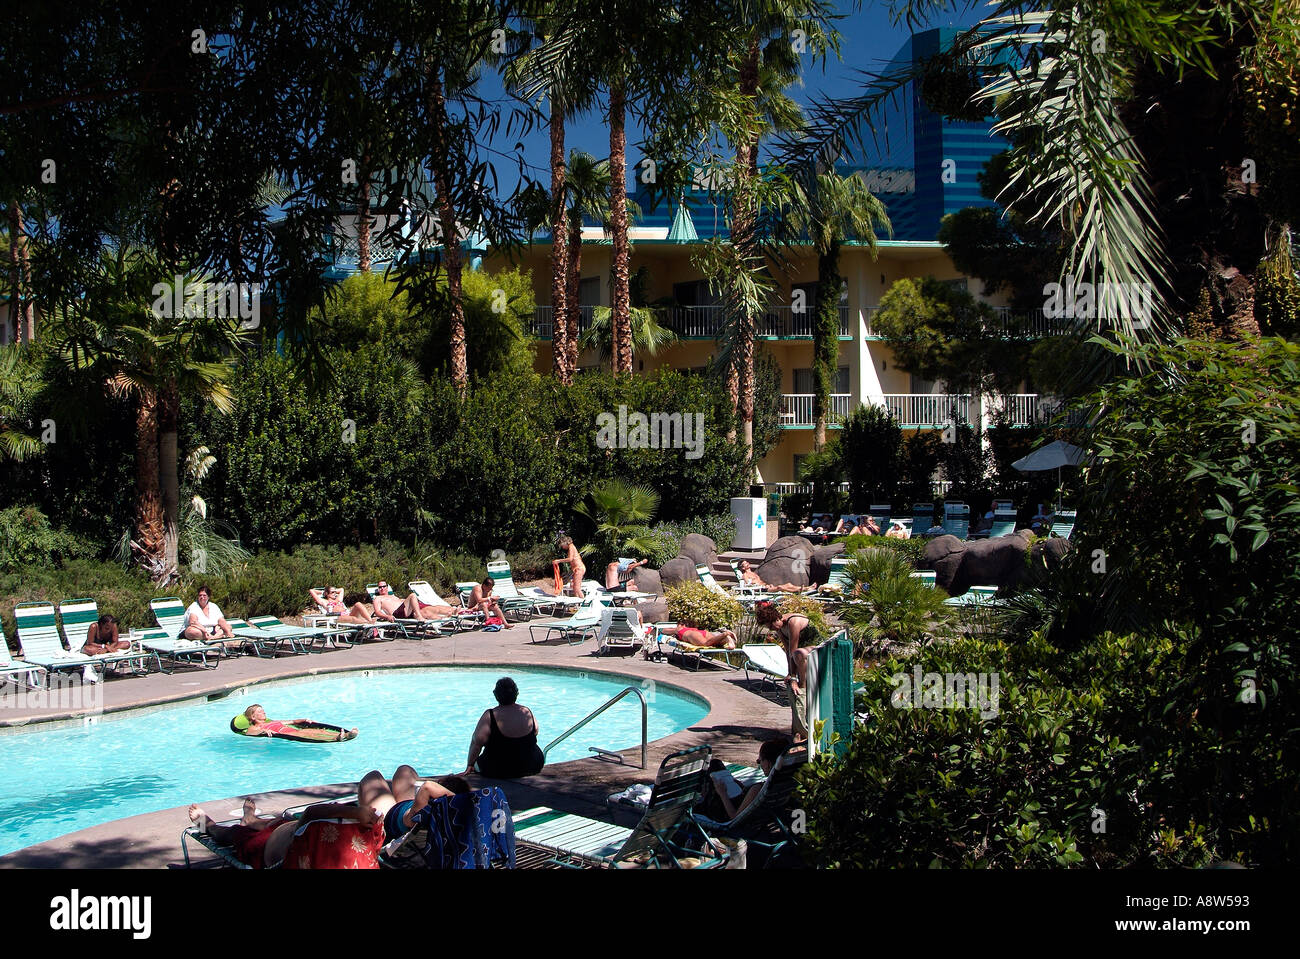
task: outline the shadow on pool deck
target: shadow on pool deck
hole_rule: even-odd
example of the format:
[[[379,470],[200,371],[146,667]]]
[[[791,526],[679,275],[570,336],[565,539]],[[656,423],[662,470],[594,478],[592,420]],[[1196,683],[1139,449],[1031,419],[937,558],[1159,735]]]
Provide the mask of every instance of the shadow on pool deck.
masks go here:
[[[707,698],[711,710],[698,724],[649,745],[646,770],[638,769],[640,746],[622,752],[624,765],[594,757],[557,764],[526,780],[504,781],[471,776],[474,785],[500,784],[515,811],[541,805],[608,820],[607,796],[637,782],[651,782],[663,758],[673,750],[708,743],[724,761],[754,763],[762,740],[790,732],[790,710],[745,687],[743,673],[719,670],[688,671],[639,657],[601,658],[591,656],[592,642],[577,646],[530,645],[526,628],[492,633],[470,633],[424,641],[400,640],[323,653],[266,660],[243,658],[222,663],[218,669],[112,680],[104,688],[104,709],[109,711],[216,693],[263,680],[364,668],[430,665],[494,665],[509,673],[510,666],[555,666],[613,672],[681,687]],[[182,868],[180,834],[188,821],[184,806],[100,824],[0,857],[0,868]],[[305,787],[255,795],[263,812],[274,813],[286,806],[350,795],[355,783]],[[241,798],[195,797],[210,815],[221,820],[239,808]],[[218,863],[202,848],[191,842],[192,865],[197,868]],[[440,733],[468,742],[476,716],[466,716],[465,728]],[[621,824],[632,825],[636,816],[622,809],[614,816]],[[490,686],[484,686],[484,708],[491,705]],[[23,721],[24,714],[10,714],[5,721]],[[459,772],[420,770],[423,774]],[[39,746],[34,742],[33,755],[39,758]]]

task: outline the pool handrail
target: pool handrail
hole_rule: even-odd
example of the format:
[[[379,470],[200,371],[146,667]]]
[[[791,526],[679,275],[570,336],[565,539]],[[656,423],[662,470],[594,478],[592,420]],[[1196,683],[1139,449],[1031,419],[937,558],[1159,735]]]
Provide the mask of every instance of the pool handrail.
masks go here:
[[[648,705],[645,696],[639,687],[629,686],[612,697],[605,703],[595,709],[548,744],[543,750],[544,759],[552,748],[568,738],[607,709],[631,693],[635,693],[640,701],[641,707],[641,769],[647,768],[648,722]],[[603,755],[608,755],[610,751],[589,747]]]

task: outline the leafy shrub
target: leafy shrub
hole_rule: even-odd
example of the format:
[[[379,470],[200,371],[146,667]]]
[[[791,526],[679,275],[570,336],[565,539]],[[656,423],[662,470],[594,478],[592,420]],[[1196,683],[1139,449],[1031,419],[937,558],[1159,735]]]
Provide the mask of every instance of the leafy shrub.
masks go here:
[[[61,565],[67,559],[92,556],[96,551],[95,546],[83,542],[73,535],[52,527],[47,516],[35,506],[17,506],[0,510],[0,572],[21,571],[33,568]]]
[[[741,621],[744,616],[744,609],[739,601],[728,596],[711,591],[702,583],[697,581],[680,583],[666,588],[665,593],[670,618],[680,623],[692,625],[702,629],[717,630],[731,627]]]
[[[867,689],[858,706],[868,713],[842,758],[824,756],[803,776],[800,799],[809,813],[808,842],[819,865],[850,867],[1198,866],[1223,853],[1205,819],[1216,814],[1189,785],[1168,749],[1178,739],[1204,746],[1203,729],[1190,713],[1166,710],[1179,678],[1177,636],[1105,635],[1089,650],[1066,655],[1038,637],[1019,646],[971,639],[925,647],[913,658],[887,660],[866,672]],[[976,708],[908,708],[898,676],[914,677],[917,669],[924,673],[998,675],[997,713],[984,719]],[[1208,748],[1198,758],[1207,767],[1218,762]],[[1105,830],[1096,830],[1099,812],[1105,816]]]
[[[906,559],[895,553],[883,551],[862,551],[848,564],[845,574],[854,585],[838,613],[850,628],[850,634],[860,655],[893,647],[917,644],[930,637],[944,633],[952,610],[943,603],[948,597],[944,591],[927,585],[911,575],[913,569]]]
[[[688,533],[700,533],[712,539],[721,551],[728,549],[735,538],[735,518],[728,512],[677,522],[663,522],[657,523],[644,532],[638,532],[637,538],[647,547],[642,554],[652,568],[659,568],[680,554],[680,545]]]
[[[80,558],[67,560],[62,566],[33,565],[12,573],[0,573],[0,612],[6,636],[16,646],[16,631],[12,611],[18,603],[31,601],[48,602],[56,605],[65,600],[87,597],[95,599],[101,613],[115,616],[124,629],[156,626],[148,602],[157,595],[148,577],[138,570],[129,570],[116,563]]]
[[[928,541],[920,537],[904,540],[890,538],[882,536],[867,536],[858,534],[844,538],[846,553],[851,557],[865,550],[882,550],[897,554],[911,564],[913,568],[917,567]]]

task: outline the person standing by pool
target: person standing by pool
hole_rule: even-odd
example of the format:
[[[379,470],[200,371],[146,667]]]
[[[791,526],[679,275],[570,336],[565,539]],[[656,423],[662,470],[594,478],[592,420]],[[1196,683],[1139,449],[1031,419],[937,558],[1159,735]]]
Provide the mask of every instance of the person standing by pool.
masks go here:
[[[477,771],[485,776],[502,779],[513,779],[533,775],[541,771],[546,760],[537,742],[538,725],[530,710],[517,703],[518,687],[510,677],[502,677],[494,686],[494,695],[499,705],[484,712],[478,723],[470,743],[467,766],[462,776]]]
[[[572,538],[566,534],[562,534],[557,541],[557,548],[566,554],[565,560],[556,561],[558,569],[558,564],[567,561],[569,566],[571,579],[570,592],[572,596],[580,598],[583,596],[582,585],[586,570],[585,564]],[[563,590],[556,594],[563,595]]]
[[[227,639],[233,638],[233,630],[216,604],[210,601],[210,589],[205,585],[200,587],[196,601],[186,611],[185,626],[182,633],[182,638],[198,640],[220,637]]]

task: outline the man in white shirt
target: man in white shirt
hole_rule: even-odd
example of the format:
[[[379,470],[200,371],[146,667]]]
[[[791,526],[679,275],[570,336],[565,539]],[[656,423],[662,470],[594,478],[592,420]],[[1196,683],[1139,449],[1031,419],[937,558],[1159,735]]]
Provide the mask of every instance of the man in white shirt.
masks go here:
[[[186,611],[185,627],[181,635],[187,639],[202,640],[220,637],[229,639],[233,637],[233,630],[216,604],[210,602],[210,589],[204,586],[199,589],[197,600]]]

